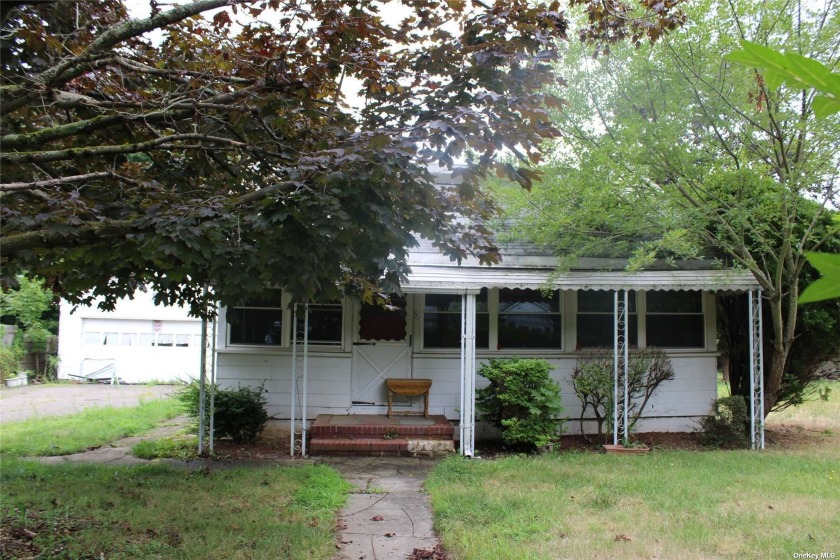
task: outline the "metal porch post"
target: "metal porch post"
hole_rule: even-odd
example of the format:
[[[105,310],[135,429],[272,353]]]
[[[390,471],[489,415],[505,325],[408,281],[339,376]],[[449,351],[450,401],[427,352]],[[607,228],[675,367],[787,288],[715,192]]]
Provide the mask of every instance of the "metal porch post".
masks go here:
[[[763,379],[764,375],[763,366],[763,346],[762,335],[763,329],[761,300],[762,290],[749,290],[749,321],[751,330],[750,335],[750,438],[752,449],[764,449],[765,445],[764,434],[764,400]]]
[[[296,418],[295,401],[297,393],[297,335],[297,303],[293,305],[292,323],[293,332],[292,349],[291,376],[290,409],[290,455],[294,458],[296,449]]]
[[[301,456],[306,458],[307,454],[306,449],[307,427],[308,375],[308,341],[309,319],[309,303],[304,304],[305,311],[303,337],[303,362],[302,381],[303,387],[302,391],[301,438]]]
[[[461,350],[461,382],[460,433],[460,453],[465,456],[474,457],[475,445],[475,344],[476,320],[476,293],[465,293],[462,297],[461,321],[462,325]]]
[[[307,416],[308,352],[308,337],[309,305],[304,303],[304,324],[302,332],[299,332],[298,327],[297,309],[300,304],[295,303],[293,309],[292,374],[290,436],[291,440],[290,447],[290,453],[293,457],[300,452],[300,456],[306,457]],[[299,340],[302,336],[302,359],[298,352]],[[301,415],[299,422],[297,416],[298,407]],[[298,364],[301,358],[303,363]]]
[[[201,338],[200,367],[199,378],[199,412],[198,435],[198,456],[204,456],[204,446],[206,411],[205,403],[206,385],[207,342],[207,320],[202,317],[201,326],[202,333]]]
[[[614,360],[613,383],[613,444],[616,445],[628,439],[628,344],[627,326],[628,290],[615,290],[614,295]]]

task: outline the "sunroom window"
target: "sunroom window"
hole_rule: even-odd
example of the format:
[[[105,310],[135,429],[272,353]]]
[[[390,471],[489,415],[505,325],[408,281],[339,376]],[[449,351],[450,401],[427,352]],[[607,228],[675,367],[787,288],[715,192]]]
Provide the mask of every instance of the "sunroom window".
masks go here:
[[[458,294],[427,294],[425,297],[423,335],[424,347],[432,349],[460,348],[461,342],[461,313],[463,296]],[[487,289],[482,289],[476,298],[476,348],[488,349],[489,333],[489,322]]]
[[[705,346],[705,327],[702,291],[651,291],[646,293],[646,345],[667,348],[701,348]]]
[[[276,289],[267,289],[241,306],[230,307],[227,312],[227,322],[229,326],[229,340],[231,344],[270,345],[282,345],[282,324],[283,320],[282,297],[282,290]]]
[[[559,291],[553,291],[547,295],[538,290],[520,289],[500,289],[499,294],[498,333],[498,349],[522,348],[541,349],[560,349],[562,345],[562,323]]]
[[[614,320],[615,295],[613,291],[591,290],[577,291],[577,348],[598,347],[606,347],[613,348],[614,342],[615,318]],[[635,290],[628,293],[628,341],[631,346],[638,346],[638,325]]]
[[[308,344],[340,345],[342,341],[343,308],[341,302],[331,302],[327,303],[314,303],[309,305],[308,334]],[[299,332],[303,332],[304,318],[304,307],[299,305],[298,312]]]

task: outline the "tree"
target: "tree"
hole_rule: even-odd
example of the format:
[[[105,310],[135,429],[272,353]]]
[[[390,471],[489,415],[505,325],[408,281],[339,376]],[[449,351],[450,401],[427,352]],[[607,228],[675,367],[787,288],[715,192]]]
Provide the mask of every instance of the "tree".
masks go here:
[[[557,3],[536,7],[524,0],[485,2],[403,0],[406,17],[392,23],[378,2],[339,0],[196,0],[161,11],[153,1],[151,17],[130,21],[120,0],[4,3],[0,111],[2,126],[2,274],[7,281],[19,273],[42,277],[56,293],[79,303],[103,295],[106,307],[145,284],[157,292],[157,303],[189,303],[194,313],[205,313],[208,299],[234,304],[268,284],[285,286],[298,300],[352,293],[367,297],[394,290],[407,271],[406,254],[418,235],[427,237],[454,260],[473,254],[487,264],[499,260],[484,221],[496,210],[478,183],[489,167],[527,186],[536,174],[528,169],[494,163],[497,152],[509,151],[526,160],[538,161],[540,141],[555,134],[540,92],[553,77],[547,64],[556,58],[555,42],[565,36],[567,22]],[[604,13],[593,13],[590,34],[603,40],[654,38],[682,20],[674,6],[653,10],[641,1],[635,9],[613,0]],[[475,156],[455,188],[435,188],[429,163],[450,167],[468,151]],[[350,82],[358,83],[363,107],[348,104],[344,91]],[[232,25],[244,13],[255,19],[273,14],[274,23],[252,19]],[[163,34],[158,44],[147,36],[152,30]],[[472,217],[469,223],[454,219],[458,214]]]
[[[591,61],[580,47],[572,46],[561,67],[569,84],[569,107],[554,117],[563,136],[545,186],[548,198],[519,203],[513,212],[527,221],[526,231],[538,231],[538,239],[580,255],[591,249],[632,255],[631,267],[643,267],[654,259],[706,255],[751,270],[763,290],[769,339],[765,384],[765,414],[790,396],[784,375],[791,372],[791,352],[797,338],[799,280],[808,273],[806,252],[836,250],[837,228],[831,222],[832,206],[837,204],[837,155],[840,144],[837,115],[813,119],[814,91],[780,87],[723,60],[742,38],[778,48],[786,46],[831,66],[837,64],[838,5],[828,2],[816,10],[812,3],[715,1],[708,0],[685,6],[689,24],[650,49],[644,45],[634,52],[619,44],[606,56]],[[584,221],[571,228],[553,228],[549,222],[565,199],[585,208]],[[564,226],[577,208],[561,211]],[[811,372],[798,371],[803,383]]]
[[[794,52],[781,53],[747,41],[741,41],[742,49],[729,54],[728,59],[760,69],[767,80],[773,80],[778,84],[785,82],[792,87],[813,88],[818,94],[814,100],[814,113],[818,119],[840,112],[840,73],[833,72],[820,62],[800,55]],[[809,262],[823,274],[822,278],[809,285],[799,298],[799,304],[815,302],[840,297],[840,255],[832,254],[811,253],[807,255]],[[835,216],[834,221],[840,223],[840,216]]]

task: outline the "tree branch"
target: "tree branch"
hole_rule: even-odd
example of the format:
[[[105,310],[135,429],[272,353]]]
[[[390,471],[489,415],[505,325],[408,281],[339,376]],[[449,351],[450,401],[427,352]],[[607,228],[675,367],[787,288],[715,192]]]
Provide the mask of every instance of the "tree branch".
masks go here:
[[[48,180],[28,182],[21,182],[0,184],[0,192],[7,192],[38,189],[39,188],[50,187],[77,181],[83,181],[106,177],[110,177],[133,183],[137,182],[120,176],[110,171],[98,172],[72,176],[62,177]]]
[[[60,150],[37,152],[0,153],[0,163],[13,165],[18,164],[51,162],[132,153],[136,153],[165,148],[171,149],[177,146],[171,143],[185,140],[193,140],[226,145],[237,148],[243,148],[247,146],[243,143],[221,137],[210,136],[194,133],[177,134],[137,143],[107,146],[90,146]]]

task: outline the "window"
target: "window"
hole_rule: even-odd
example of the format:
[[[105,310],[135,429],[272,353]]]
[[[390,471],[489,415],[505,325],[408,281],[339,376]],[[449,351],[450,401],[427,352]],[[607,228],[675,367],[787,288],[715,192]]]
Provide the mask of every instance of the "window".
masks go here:
[[[121,345],[126,346],[137,346],[137,333],[122,333],[121,338]]]
[[[341,302],[331,302],[329,303],[318,303],[309,305],[309,325],[308,342],[311,344],[317,344],[340,345],[342,341],[343,308]],[[304,318],[303,307],[298,307],[298,320],[301,332],[304,324]]]
[[[190,343],[190,334],[176,334],[175,337],[175,347],[189,347]]]
[[[139,336],[139,346],[143,346],[148,347],[154,346],[155,337],[155,333],[141,333]]]
[[[577,348],[594,347],[613,347],[615,323],[614,315],[615,295],[614,291],[577,291]],[[628,341],[631,346],[638,346],[638,323],[635,291],[630,291],[628,295],[629,314],[628,321]]]
[[[97,346],[102,345],[102,333],[96,332],[84,332],[84,346]]]
[[[231,344],[279,345],[282,343],[282,324],[283,320],[282,297],[282,291],[278,289],[267,289],[259,296],[251,299],[244,305],[229,308],[227,312],[227,322],[229,326],[229,340]]]
[[[162,347],[172,347],[174,344],[174,335],[170,334],[158,333],[157,338],[157,346]]]
[[[646,293],[646,345],[667,348],[701,348],[705,346],[705,325],[702,292],[698,291],[651,291]]]
[[[460,348],[461,342],[461,313],[463,296],[456,294],[426,294],[425,298],[423,328],[423,342],[425,348]],[[483,288],[476,298],[476,348],[488,349],[489,344],[488,290]]]
[[[226,314],[229,344],[268,345],[288,348],[292,344],[293,332],[296,326],[298,342],[302,343],[305,320],[305,306],[297,305],[297,325],[294,325],[293,313],[289,295],[283,293],[282,289],[266,289],[257,297],[253,298],[242,305],[228,308]],[[313,345],[332,346],[341,346],[343,339],[343,318],[344,306],[342,301],[328,301],[309,304],[308,343]],[[200,341],[193,340],[194,345],[200,346]]]
[[[562,323],[560,309],[560,291],[553,291],[547,296],[537,290],[517,289],[500,289],[499,294],[498,335],[498,349],[517,348],[544,348],[559,349],[562,345]]]

